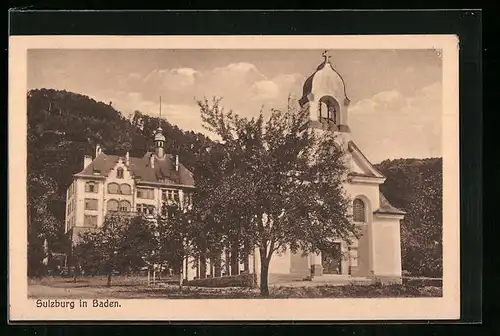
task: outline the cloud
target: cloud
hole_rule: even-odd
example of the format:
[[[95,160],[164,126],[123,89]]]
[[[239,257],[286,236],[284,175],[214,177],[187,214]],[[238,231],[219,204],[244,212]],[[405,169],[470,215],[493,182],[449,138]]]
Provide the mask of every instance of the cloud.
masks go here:
[[[349,122],[354,140],[358,142],[361,148],[365,150],[368,157],[376,163],[387,158],[395,158],[408,157],[408,152],[417,157],[429,157],[442,155],[441,150],[441,119],[442,115],[441,96],[441,84],[437,82],[418,90],[411,96],[405,96],[396,90],[386,91],[375,94],[372,98],[359,101],[349,109]]]
[[[250,63],[244,62],[238,62],[236,63],[231,63],[226,66],[222,67],[218,67],[213,70],[214,73],[218,75],[223,74],[229,75],[238,74],[248,74],[252,73],[256,74],[260,76],[263,76],[260,72],[256,67],[256,66]]]
[[[274,82],[270,80],[263,80],[254,83],[250,88],[249,91],[251,99],[260,101],[265,100],[276,99],[280,92],[280,87]]]
[[[201,76],[201,73],[191,68],[176,68],[172,69],[155,69],[148,74],[144,80],[146,86],[156,86],[160,90],[174,90],[172,91],[184,90],[193,85],[195,82],[198,76]]]

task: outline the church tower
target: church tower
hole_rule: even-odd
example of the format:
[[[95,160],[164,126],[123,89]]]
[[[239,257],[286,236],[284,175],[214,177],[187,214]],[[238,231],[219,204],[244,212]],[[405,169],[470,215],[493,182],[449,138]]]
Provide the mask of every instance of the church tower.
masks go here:
[[[347,95],[344,81],[342,77],[333,67],[330,60],[331,57],[326,50],[322,55],[324,59],[313,74],[306,80],[303,86],[303,92],[302,97],[299,101],[301,108],[309,109],[310,127],[316,130],[325,130],[329,129],[339,134],[340,138],[346,147],[349,141],[350,129],[348,125],[348,108],[350,101]]]

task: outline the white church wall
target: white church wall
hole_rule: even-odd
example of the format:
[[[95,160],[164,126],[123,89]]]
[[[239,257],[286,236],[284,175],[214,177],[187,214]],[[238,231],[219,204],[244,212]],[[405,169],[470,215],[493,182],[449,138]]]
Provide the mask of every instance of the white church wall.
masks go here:
[[[399,217],[376,216],[373,223],[374,247],[374,277],[384,277],[397,278],[401,277],[401,255],[400,228]]]
[[[280,254],[274,254],[271,259],[269,267],[269,273],[282,274],[288,274],[290,273],[291,263],[291,253],[288,249],[284,253]]]
[[[292,274],[296,274],[304,277],[310,275],[311,262],[311,258],[306,254],[304,256],[302,251],[298,251],[295,253],[290,253],[290,273]]]
[[[379,184],[357,183],[346,183],[345,188],[348,197],[353,200],[357,197],[361,197],[364,201],[368,200],[369,204],[365,204],[365,206],[370,206],[368,207],[372,210],[368,212],[370,213],[379,208],[380,203],[379,192]]]
[[[370,251],[369,234],[368,225],[361,225],[357,227],[360,231],[360,237],[357,241],[357,244],[353,244],[353,248],[357,248],[357,265],[352,267],[352,276],[368,276],[370,273]]]

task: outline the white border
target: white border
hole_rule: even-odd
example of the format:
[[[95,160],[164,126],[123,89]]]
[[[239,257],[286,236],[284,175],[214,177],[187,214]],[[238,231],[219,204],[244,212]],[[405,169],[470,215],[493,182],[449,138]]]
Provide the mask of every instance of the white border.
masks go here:
[[[459,197],[458,78],[458,38],[452,35],[381,35],[377,36],[145,36],[18,36],[9,38],[9,294],[10,320],[181,320],[343,320],[458,319],[460,310],[459,271]],[[26,169],[26,103],[27,81],[27,49],[46,49],[264,49],[443,49],[443,130],[442,134],[443,156],[443,265],[443,298],[312,299],[194,300],[162,300],[158,299],[136,300],[120,300],[121,308],[76,308],[72,310],[60,308],[36,308],[33,300],[27,300],[27,276]]]

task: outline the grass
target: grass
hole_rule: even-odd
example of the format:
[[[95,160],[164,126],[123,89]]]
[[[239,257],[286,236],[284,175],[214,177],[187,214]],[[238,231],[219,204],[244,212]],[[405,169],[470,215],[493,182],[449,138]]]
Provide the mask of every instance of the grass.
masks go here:
[[[97,298],[132,299],[160,298],[177,299],[245,299],[260,298],[260,294],[258,289],[230,287],[226,288],[212,288],[187,286],[180,292],[177,285],[161,285],[153,287],[147,286],[147,278],[136,276],[113,276],[111,287],[106,287],[106,277],[83,277],[74,282],[72,278],[49,277],[29,280],[28,293],[29,298],[71,298],[75,299],[84,298],[92,299]],[[362,285],[350,284],[341,286],[337,285],[319,284],[312,286],[270,286],[270,298],[346,298],[421,297],[442,297],[442,286],[428,286],[408,284],[400,285]]]
[[[67,277],[69,278],[47,276],[47,277],[29,279],[29,285],[39,285],[60,288],[73,288],[96,287],[105,287],[107,283],[107,276],[93,276],[77,277],[76,283],[73,278]],[[115,276],[112,276],[111,283],[113,287],[118,286],[134,286],[147,285],[147,277],[143,276],[124,276],[119,275]]]

